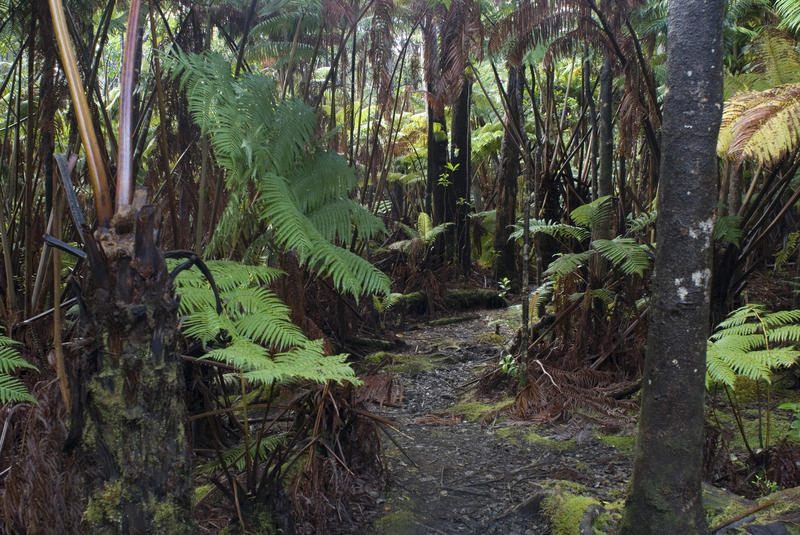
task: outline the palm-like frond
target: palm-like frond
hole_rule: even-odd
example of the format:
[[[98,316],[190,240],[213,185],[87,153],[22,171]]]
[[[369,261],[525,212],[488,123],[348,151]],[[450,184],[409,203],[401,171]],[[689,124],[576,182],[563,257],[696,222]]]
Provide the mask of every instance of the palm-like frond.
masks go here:
[[[717,148],[718,154],[724,157],[735,158],[740,161],[749,158],[761,163],[774,163],[796,147],[800,136],[800,84],[789,84],[757,92],[739,94],[726,102]]]
[[[776,0],[774,7],[776,13],[781,19],[779,26],[779,28],[788,30],[792,32],[796,32],[800,31],[800,4],[795,0]]]

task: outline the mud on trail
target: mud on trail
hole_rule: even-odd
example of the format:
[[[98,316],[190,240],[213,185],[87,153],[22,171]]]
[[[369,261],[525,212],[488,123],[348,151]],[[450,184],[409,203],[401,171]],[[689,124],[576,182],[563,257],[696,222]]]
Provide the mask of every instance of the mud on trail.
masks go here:
[[[630,474],[633,436],[605,436],[593,424],[577,421],[536,428],[500,415],[495,411],[512,399],[480,399],[475,392],[476,379],[484,368],[500,359],[503,342],[513,334],[509,325],[516,323],[505,310],[478,311],[461,321],[444,325],[421,324],[400,334],[406,345],[397,354],[377,353],[367,359],[388,361],[385,372],[396,374],[403,384],[402,405],[396,408],[372,407],[375,412],[395,422],[397,429],[384,436],[385,457],[390,473],[390,486],[379,500],[379,511],[367,514],[368,532],[388,534],[443,534],[466,533],[522,535],[557,533],[558,518],[550,518],[541,498],[554,489],[571,491],[585,501],[575,507],[582,515],[590,496],[605,503],[621,501]]]

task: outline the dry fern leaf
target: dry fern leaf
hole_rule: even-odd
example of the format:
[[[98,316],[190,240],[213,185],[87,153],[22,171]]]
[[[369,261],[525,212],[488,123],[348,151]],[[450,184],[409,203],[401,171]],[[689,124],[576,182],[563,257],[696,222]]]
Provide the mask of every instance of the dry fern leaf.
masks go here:
[[[763,91],[741,94],[734,97],[726,103],[718,141],[718,155],[740,161],[748,159],[767,164],[774,163],[796,147],[800,138],[800,84],[787,84]]]

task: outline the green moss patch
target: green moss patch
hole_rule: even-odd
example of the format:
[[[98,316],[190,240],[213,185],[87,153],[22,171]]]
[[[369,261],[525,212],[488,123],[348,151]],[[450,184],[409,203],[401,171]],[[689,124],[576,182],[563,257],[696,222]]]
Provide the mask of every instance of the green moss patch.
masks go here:
[[[376,531],[381,534],[386,535],[413,535],[416,531],[414,521],[416,517],[414,513],[406,510],[397,510],[388,513],[375,522]]]
[[[508,441],[519,445],[528,444],[532,444],[548,450],[559,452],[571,451],[575,448],[576,442],[574,438],[566,440],[559,440],[543,436],[529,429],[514,427],[503,427],[495,430],[495,433],[500,437]]]
[[[470,421],[479,421],[486,413],[498,411],[514,403],[515,397],[507,397],[495,402],[491,402],[472,400],[467,400],[457,404],[447,409],[447,412],[452,415],[457,414]]]
[[[601,442],[616,449],[620,452],[626,454],[632,454],[635,448],[636,437],[632,435],[606,435],[599,433],[595,433],[595,437]]]
[[[481,343],[501,345],[505,342],[505,338],[501,335],[493,332],[484,332],[486,333],[481,333],[476,336],[476,341]]]
[[[380,351],[366,356],[363,361],[369,365],[384,365],[386,370],[393,373],[402,373],[412,375],[416,375],[444,366],[446,358],[443,354],[403,354]]]
[[[576,495],[566,491],[555,492],[545,497],[542,502],[540,512],[551,523],[553,535],[580,535],[580,524],[587,509],[591,506],[601,504],[598,500],[589,497]]]

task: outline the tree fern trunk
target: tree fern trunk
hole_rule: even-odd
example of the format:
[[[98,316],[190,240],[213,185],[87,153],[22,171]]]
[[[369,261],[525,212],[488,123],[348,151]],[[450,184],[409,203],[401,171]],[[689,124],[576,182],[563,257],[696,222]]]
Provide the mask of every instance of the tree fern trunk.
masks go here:
[[[631,488],[620,533],[624,535],[666,534],[700,534],[706,529],[701,500],[701,469],[703,444],[706,341],[709,333],[710,285],[713,215],[716,198],[717,161],[715,150],[722,109],[722,61],[721,24],[724,3],[720,0],[673,0],[669,6],[669,31],[667,73],[668,92],[665,99],[657,231],[657,248],[639,429]]]
[[[503,278],[516,279],[517,273],[516,243],[508,240],[511,232],[509,227],[516,222],[516,212],[518,181],[520,173],[520,147],[518,142],[509,130],[505,130],[502,137],[500,153],[500,167],[498,173],[498,191],[496,215],[496,224],[493,247],[496,252],[495,263],[495,273],[498,280]],[[506,119],[509,129],[514,128],[520,122],[522,95],[522,71],[521,67],[510,66],[508,72],[507,92],[508,102],[508,110]]]
[[[191,469],[184,423],[185,414],[183,379],[176,350],[177,332],[177,306],[163,256],[153,242],[155,208],[145,204],[134,216],[116,217],[111,231],[87,237],[87,249],[92,267],[92,275],[85,283],[82,290],[86,311],[82,337],[93,345],[84,354],[77,380],[82,387],[82,399],[74,403],[85,418],[80,446],[84,483],[89,502],[84,517],[84,531],[88,533],[191,533]],[[73,426],[80,419],[73,412]]]
[[[465,75],[461,92],[453,108],[452,119],[452,150],[451,161],[456,165],[456,169],[452,172],[452,184],[448,189],[449,209],[453,215],[455,240],[449,242],[455,244],[455,251],[453,257],[454,263],[460,266],[462,273],[467,274],[471,267],[471,247],[468,216],[470,208],[469,202],[470,196],[469,188],[471,172],[470,165],[470,121],[469,123],[472,79]]]

